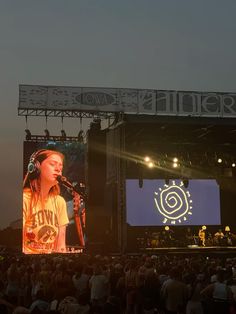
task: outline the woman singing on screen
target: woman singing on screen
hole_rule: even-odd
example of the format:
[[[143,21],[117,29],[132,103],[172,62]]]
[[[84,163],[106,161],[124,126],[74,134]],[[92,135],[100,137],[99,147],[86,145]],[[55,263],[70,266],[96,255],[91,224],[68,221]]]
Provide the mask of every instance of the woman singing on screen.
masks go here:
[[[65,242],[66,228],[69,222],[67,214],[66,202],[63,197],[59,195],[60,191],[57,179],[57,176],[62,174],[64,155],[59,152],[50,150],[42,149],[32,154],[28,166],[28,170],[23,183],[23,252],[29,254],[36,254],[57,252],[64,253],[66,252],[66,246]]]

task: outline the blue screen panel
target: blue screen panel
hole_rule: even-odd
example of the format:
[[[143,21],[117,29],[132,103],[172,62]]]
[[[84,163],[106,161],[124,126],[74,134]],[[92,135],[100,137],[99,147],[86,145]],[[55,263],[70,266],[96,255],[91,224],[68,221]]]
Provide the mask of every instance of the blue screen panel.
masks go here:
[[[143,180],[143,186],[139,188],[139,180],[128,179],[126,182],[126,222],[132,226],[152,226],[175,225],[221,225],[220,204],[220,195],[219,186],[216,180],[189,180],[188,187],[185,187],[182,180],[170,180],[167,185],[164,180]]]

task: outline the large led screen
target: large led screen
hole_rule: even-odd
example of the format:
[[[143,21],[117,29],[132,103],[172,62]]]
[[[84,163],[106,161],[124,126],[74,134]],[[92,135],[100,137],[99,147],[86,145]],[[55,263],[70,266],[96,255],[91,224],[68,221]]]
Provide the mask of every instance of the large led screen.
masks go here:
[[[188,182],[184,182],[181,180],[169,180],[169,182],[162,180],[144,180],[142,181],[130,179],[126,181],[126,222],[132,226],[144,226],[183,225],[221,225],[220,204],[220,196],[219,187],[216,180],[189,180]]]
[[[24,142],[24,170],[23,193],[23,236],[22,251],[27,254],[69,253],[78,251],[85,246],[85,205],[86,199],[84,181],[84,144],[77,142],[48,142],[44,143],[28,142]]]

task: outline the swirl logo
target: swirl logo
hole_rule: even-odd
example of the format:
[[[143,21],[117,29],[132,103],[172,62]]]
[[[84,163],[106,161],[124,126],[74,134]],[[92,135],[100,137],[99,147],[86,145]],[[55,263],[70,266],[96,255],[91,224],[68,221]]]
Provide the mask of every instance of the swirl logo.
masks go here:
[[[188,190],[184,189],[184,184],[181,180],[178,186],[175,181],[172,181],[170,185],[165,184],[163,188],[159,188],[159,192],[154,192],[155,196],[154,198],[156,207],[158,211],[163,217],[163,223],[165,224],[170,222],[172,224],[180,224],[187,220],[187,216],[192,214],[192,203],[191,196]]]

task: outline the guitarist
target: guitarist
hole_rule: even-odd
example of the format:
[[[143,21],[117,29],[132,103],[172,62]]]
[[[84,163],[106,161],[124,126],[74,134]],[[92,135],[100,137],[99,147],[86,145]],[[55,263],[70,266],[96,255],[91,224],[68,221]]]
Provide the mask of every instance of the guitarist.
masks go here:
[[[199,242],[200,246],[204,246],[205,248],[206,242],[206,226],[202,226],[198,233],[199,238]]]

